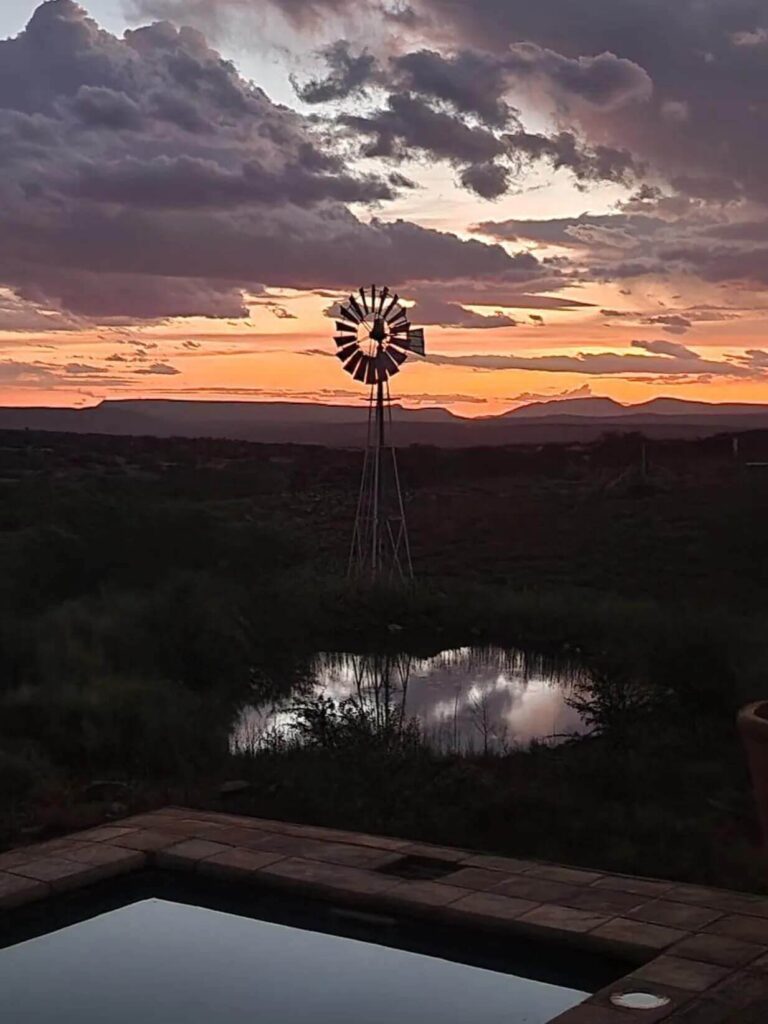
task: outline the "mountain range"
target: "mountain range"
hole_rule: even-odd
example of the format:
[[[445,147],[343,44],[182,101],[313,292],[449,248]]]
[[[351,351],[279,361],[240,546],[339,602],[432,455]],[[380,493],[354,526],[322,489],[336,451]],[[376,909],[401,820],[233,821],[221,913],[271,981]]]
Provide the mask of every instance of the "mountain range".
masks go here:
[[[589,441],[607,432],[640,432],[656,438],[693,438],[726,432],[768,428],[768,405],[741,403],[716,404],[661,397],[642,404],[626,406],[603,396],[533,403],[500,415],[473,419],[463,418],[443,408],[407,409],[397,405],[392,409],[396,443],[403,445],[420,443],[447,447]],[[270,443],[315,444],[336,447],[361,447],[366,441],[367,406],[276,403],[130,399],[103,401],[96,406],[80,409],[40,407],[0,407],[0,429],[169,437],[218,437]]]

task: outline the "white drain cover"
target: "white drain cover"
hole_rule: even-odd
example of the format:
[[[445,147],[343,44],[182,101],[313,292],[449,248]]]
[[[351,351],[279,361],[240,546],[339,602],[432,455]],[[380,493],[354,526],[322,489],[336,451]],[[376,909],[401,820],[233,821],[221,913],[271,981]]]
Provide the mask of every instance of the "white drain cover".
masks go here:
[[[655,1010],[669,1005],[671,1001],[668,997],[642,992],[621,992],[613,994],[610,1001],[615,1005],[622,1008],[634,1010]]]

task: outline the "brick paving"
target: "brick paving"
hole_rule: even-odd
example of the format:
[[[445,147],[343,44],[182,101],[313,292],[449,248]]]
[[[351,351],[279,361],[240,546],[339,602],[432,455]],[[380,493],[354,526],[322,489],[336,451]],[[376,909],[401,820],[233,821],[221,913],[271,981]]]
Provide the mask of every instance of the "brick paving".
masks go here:
[[[165,808],[61,839],[0,854],[0,914],[50,895],[151,866],[236,880],[241,884],[273,887],[378,910],[395,910],[442,924],[456,922],[493,928],[501,934],[538,936],[625,957],[638,966],[623,978],[557,1018],[553,1024],[630,1024],[632,1019],[673,1024],[754,1024],[768,1022],[768,898],[659,880],[630,877],[318,827],[181,808]],[[399,877],[396,869],[403,858],[427,858],[440,863],[440,877],[433,879]],[[639,991],[664,998],[663,1007],[635,1012],[613,1005],[613,995]]]

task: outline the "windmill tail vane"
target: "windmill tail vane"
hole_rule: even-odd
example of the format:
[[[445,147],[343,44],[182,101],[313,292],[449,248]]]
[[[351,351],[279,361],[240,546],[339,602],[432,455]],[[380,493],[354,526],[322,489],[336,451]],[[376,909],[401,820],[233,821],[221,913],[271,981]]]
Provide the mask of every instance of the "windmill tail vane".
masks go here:
[[[388,288],[374,286],[362,287],[345,302],[339,304],[335,321],[336,353],[345,370],[356,381],[370,388],[368,437],[349,566],[350,577],[361,580],[411,580],[413,572],[403,497],[395,449],[392,440],[392,412],[390,379],[399,373],[411,354],[424,356],[426,352],[424,330],[413,326],[399,296]]]

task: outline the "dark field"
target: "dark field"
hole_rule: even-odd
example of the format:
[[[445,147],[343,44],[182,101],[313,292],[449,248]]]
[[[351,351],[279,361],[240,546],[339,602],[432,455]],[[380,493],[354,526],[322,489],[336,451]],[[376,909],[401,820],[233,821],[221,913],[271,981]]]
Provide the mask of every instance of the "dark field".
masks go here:
[[[218,804],[221,782],[241,778],[252,787],[226,804],[237,810],[623,870],[746,887],[759,885],[761,869],[747,776],[733,721],[740,703],[768,694],[768,468],[768,432],[744,434],[736,455],[731,437],[647,443],[635,436],[607,437],[591,445],[459,450],[409,448],[400,455],[418,584],[410,593],[351,591],[344,580],[360,467],[360,452],[205,440],[167,440],[7,432],[0,434],[0,659],[0,795],[5,846],[167,800]],[[281,744],[247,756],[231,756],[227,739],[240,706],[280,689],[290,692],[314,650],[387,651],[395,646],[417,653],[486,642],[580,660],[594,681],[577,699],[596,731],[587,739],[495,757],[436,755],[413,727],[382,728],[343,707],[307,710],[305,745]]]

